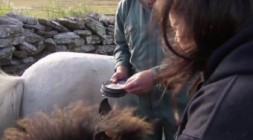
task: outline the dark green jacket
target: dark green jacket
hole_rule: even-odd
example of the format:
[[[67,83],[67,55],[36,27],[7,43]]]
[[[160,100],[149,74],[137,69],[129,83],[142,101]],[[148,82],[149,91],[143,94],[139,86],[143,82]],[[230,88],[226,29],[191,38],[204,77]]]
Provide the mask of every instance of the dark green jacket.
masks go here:
[[[122,65],[126,66],[130,69],[133,68],[137,72],[155,67],[160,64],[163,58],[163,52],[159,42],[159,31],[158,27],[151,26],[149,23],[150,20],[151,10],[143,7],[138,0],[122,0],[119,4],[118,9],[116,14],[115,35],[115,40],[116,48],[114,54],[116,61],[115,67]]]

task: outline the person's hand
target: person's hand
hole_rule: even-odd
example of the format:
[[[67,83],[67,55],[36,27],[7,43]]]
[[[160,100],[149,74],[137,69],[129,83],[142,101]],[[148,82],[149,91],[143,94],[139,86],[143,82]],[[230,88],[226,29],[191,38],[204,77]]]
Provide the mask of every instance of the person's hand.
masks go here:
[[[129,78],[125,84],[125,85],[124,89],[129,93],[137,95],[141,95],[145,93],[150,90],[151,90],[152,86],[153,88],[154,82],[154,77],[151,71],[152,70],[146,70],[135,74],[131,77]]]
[[[119,80],[126,79],[128,78],[128,74],[129,70],[124,66],[120,66],[118,67],[117,67],[116,71],[112,76],[110,80],[114,83],[118,82]]]

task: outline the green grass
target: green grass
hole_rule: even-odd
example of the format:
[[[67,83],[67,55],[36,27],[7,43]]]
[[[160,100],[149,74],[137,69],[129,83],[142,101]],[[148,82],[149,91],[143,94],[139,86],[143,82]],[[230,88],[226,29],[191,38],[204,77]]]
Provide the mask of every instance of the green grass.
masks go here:
[[[11,10],[11,3],[6,3],[0,2],[0,15],[1,15],[5,14]]]
[[[86,15],[89,12],[94,12],[104,14],[115,14],[116,9],[118,1],[119,0],[110,0],[106,1],[96,0],[82,0],[74,1],[76,0],[71,1],[57,0],[10,0],[7,2],[3,2],[0,0],[0,14],[5,14],[9,12],[20,13],[25,15],[34,17],[39,18],[44,18],[51,19],[64,17],[69,16],[81,17]]]

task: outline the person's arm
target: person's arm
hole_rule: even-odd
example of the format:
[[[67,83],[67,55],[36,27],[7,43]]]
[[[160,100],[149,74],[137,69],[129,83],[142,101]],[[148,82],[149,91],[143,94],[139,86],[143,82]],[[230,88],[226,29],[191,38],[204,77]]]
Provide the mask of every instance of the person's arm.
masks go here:
[[[126,10],[124,2],[121,1],[118,6],[118,8],[115,17],[115,30],[114,39],[116,46],[115,50],[114,51],[114,57],[116,61],[115,66],[115,70],[117,70],[117,67],[122,66],[123,66],[128,69],[128,72],[132,67],[129,61],[130,59],[131,54],[130,53],[127,41],[126,40],[124,32],[124,24],[125,18],[127,14],[128,10]]]
[[[162,64],[153,67],[149,69],[152,73],[154,81],[154,84],[160,84],[162,83],[158,83],[160,79],[158,79],[158,77],[159,73],[165,69],[167,69],[169,64],[161,63]]]
[[[157,67],[152,67],[150,70],[152,74],[153,78],[153,83],[156,84],[157,84],[157,77],[160,66],[155,66]]]
[[[118,8],[115,17],[115,28],[114,39],[116,46],[114,52],[114,57],[116,61],[115,64],[115,72],[112,76],[110,80],[113,82],[116,82],[123,79],[127,79],[131,71],[132,67],[132,66],[129,61],[130,61],[130,57],[131,55],[127,41],[125,37],[124,30],[124,25],[126,17],[127,14],[128,16],[128,10],[126,9],[129,9],[127,3],[125,2],[128,2],[123,0],[119,2]]]

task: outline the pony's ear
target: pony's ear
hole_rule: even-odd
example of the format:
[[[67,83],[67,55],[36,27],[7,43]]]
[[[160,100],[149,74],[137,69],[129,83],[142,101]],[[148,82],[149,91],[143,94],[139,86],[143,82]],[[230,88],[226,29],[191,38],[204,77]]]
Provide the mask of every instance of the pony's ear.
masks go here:
[[[104,131],[101,131],[95,134],[93,139],[96,140],[110,140],[110,136],[109,138]]]
[[[109,103],[107,98],[104,98],[101,102],[99,108],[99,114],[101,115],[105,115],[109,113],[112,109]]]

